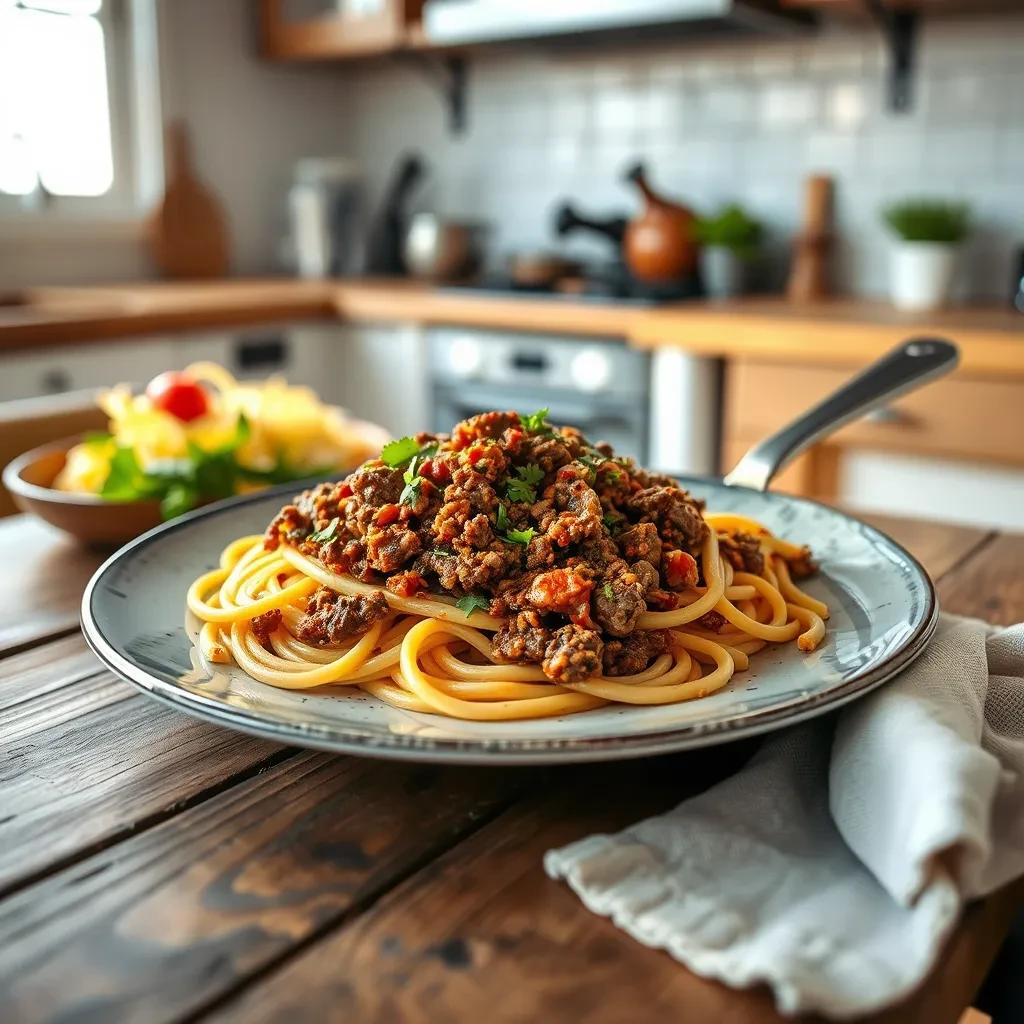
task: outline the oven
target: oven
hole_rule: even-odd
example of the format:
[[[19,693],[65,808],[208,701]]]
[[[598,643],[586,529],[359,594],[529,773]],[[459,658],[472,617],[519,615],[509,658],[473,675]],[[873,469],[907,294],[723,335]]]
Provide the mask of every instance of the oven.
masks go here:
[[[488,410],[515,410],[528,413],[547,407],[551,423],[577,425],[592,442],[607,441],[617,452],[647,462],[649,450],[650,356],[629,348],[621,341],[555,335],[442,327],[428,330],[429,374],[433,430],[447,433],[455,422]]]

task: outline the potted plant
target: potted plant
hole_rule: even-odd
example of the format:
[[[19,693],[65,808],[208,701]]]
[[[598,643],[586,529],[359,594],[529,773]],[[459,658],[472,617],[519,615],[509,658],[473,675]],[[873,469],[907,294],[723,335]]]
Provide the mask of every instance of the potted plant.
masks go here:
[[[909,199],[889,205],[883,212],[884,220],[899,239],[892,250],[891,271],[891,298],[897,308],[910,311],[932,310],[941,307],[948,299],[956,268],[957,246],[967,234],[969,226],[969,207],[963,203],[923,199]]]
[[[696,224],[696,236],[702,247],[700,256],[702,281],[707,294],[716,298],[727,298],[741,293],[744,285],[745,265],[756,250],[762,236],[762,225],[747,214],[739,205],[729,204],[710,217],[698,217]]]

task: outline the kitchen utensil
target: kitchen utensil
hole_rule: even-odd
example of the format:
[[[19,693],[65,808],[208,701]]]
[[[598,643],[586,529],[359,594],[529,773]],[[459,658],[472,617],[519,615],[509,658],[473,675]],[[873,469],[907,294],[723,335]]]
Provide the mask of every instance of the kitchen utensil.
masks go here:
[[[353,252],[359,207],[360,178],[357,162],[345,157],[309,158],[298,161],[295,170],[295,181],[288,195],[292,250],[299,277],[321,278],[353,270]]]
[[[225,218],[221,205],[213,194],[195,175],[187,130],[182,121],[170,123],[166,130],[166,158],[167,178],[164,196],[151,216],[149,224],[150,249],[155,263],[164,276],[175,278],[205,278],[226,276],[229,268],[229,242]]]
[[[372,274],[400,275],[407,273],[402,250],[407,231],[409,218],[408,206],[413,190],[425,178],[426,166],[422,158],[415,154],[408,154],[401,159],[395,171],[368,237],[366,271]]]
[[[402,256],[407,272],[413,276],[434,281],[451,281],[469,276],[478,268],[481,256],[481,225],[446,220],[432,213],[419,213],[411,218],[403,243]]]
[[[938,621],[934,587],[919,562],[881,532],[845,514],[808,500],[700,478],[683,478],[683,483],[715,510],[753,516],[775,532],[811,544],[822,570],[802,586],[833,609],[825,642],[810,656],[787,644],[761,653],[751,669],[711,696],[676,705],[597,708],[584,714],[525,722],[479,723],[408,713],[338,687],[314,691],[282,690],[255,682],[235,667],[203,664],[182,622],[183,595],[193,579],[208,568],[217,552],[243,532],[260,532],[280,507],[281,497],[264,495],[235,499],[187,516],[140,538],[109,559],[93,578],[83,597],[82,624],[88,642],[109,668],[152,695],[198,717],[282,742],[342,752],[423,761],[513,764],[622,759],[701,746],[753,735],[814,717],[861,696],[899,672],[921,652]],[[953,366],[956,348],[938,340],[922,339],[909,343],[770,441],[760,455],[742,460],[761,487],[787,458],[831,427]]]
[[[1016,272],[1014,276],[1012,290],[1011,303],[1019,312],[1024,313],[1024,248],[1017,250],[1016,259]]]
[[[892,400],[953,369],[958,361],[958,351],[955,345],[943,339],[922,338],[910,340],[897,347],[779,431],[762,440],[747,452],[724,479],[726,484],[745,486],[764,491],[778,471],[816,441],[834,432],[847,423],[885,405]]]
[[[795,242],[795,253],[787,288],[787,297],[794,302],[810,302],[822,299],[829,293],[829,257],[833,241],[831,230],[833,195],[833,181],[829,176],[815,175],[808,178],[805,187],[803,227]]]
[[[641,281],[655,283],[671,282],[693,273],[696,267],[698,248],[694,233],[695,216],[692,211],[655,193],[650,186],[643,165],[638,163],[627,172],[625,179],[636,185],[644,199],[645,205],[641,213],[628,224],[624,238],[624,253],[627,264],[635,277]]]
[[[526,289],[551,289],[561,280],[579,272],[580,266],[578,262],[570,260],[555,253],[539,251],[516,253],[509,260],[509,279],[515,287]]]
[[[561,237],[580,229],[587,230],[607,238],[615,248],[617,255],[621,255],[622,246],[628,224],[628,217],[614,215],[603,218],[588,216],[582,213],[572,203],[564,202],[555,210],[554,225],[557,235]]]

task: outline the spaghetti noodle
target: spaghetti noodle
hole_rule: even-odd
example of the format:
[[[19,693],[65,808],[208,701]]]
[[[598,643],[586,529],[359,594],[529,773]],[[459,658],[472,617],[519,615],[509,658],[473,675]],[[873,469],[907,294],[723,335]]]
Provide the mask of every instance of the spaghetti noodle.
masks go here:
[[[281,511],[264,536],[241,537],[223,550],[218,567],[197,579],[188,592],[187,607],[198,620],[197,643],[206,661],[235,664],[255,680],[288,690],[340,685],[356,687],[398,708],[479,721],[522,720],[578,713],[606,704],[663,705],[699,698],[719,690],[767,644],[794,641],[803,652],[813,650],[824,638],[828,607],[802,591],[792,579],[811,570],[809,554],[742,516],[709,514],[674,483],[594,448],[567,427],[558,432],[534,417],[489,413],[457,426],[451,439],[424,435],[394,443],[341,484],[320,486]],[[544,460],[564,444],[573,459]],[[460,511],[461,533],[450,536],[453,512]],[[392,473],[398,473],[405,488],[397,501]],[[587,463],[591,452],[601,453],[596,465]]]

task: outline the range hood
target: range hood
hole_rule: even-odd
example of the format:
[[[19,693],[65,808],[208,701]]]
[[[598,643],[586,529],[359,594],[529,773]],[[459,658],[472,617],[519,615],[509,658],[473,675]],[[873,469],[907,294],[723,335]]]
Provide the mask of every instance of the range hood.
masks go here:
[[[671,27],[699,30],[732,30],[762,32],[790,31],[807,24],[806,16],[782,11],[759,0],[427,0],[423,12],[424,35],[437,45],[483,43],[535,38],[570,37],[598,34],[628,35],[649,30],[664,30]]]

